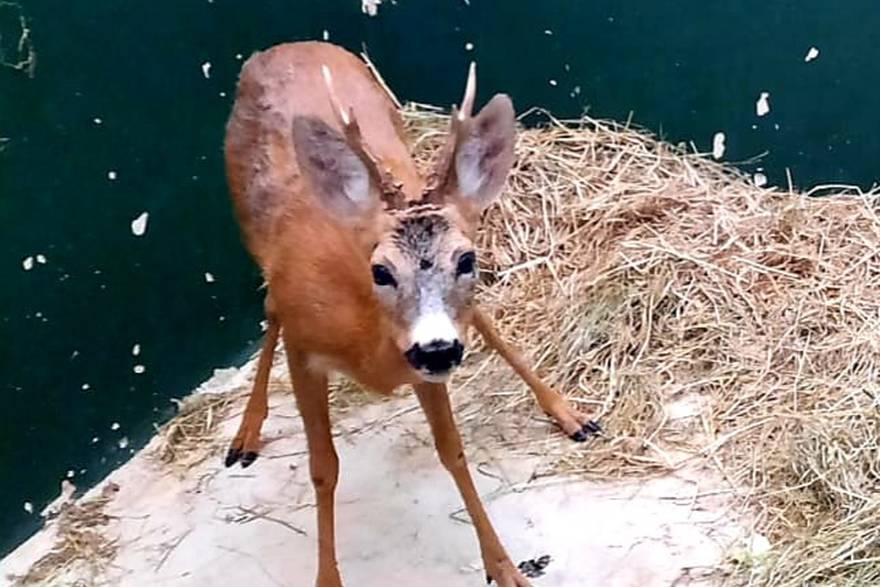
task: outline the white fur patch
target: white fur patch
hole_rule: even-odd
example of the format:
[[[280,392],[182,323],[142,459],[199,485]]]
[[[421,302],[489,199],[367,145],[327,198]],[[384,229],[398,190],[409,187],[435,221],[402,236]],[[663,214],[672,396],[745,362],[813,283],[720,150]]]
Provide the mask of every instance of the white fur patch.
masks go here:
[[[425,346],[435,341],[453,342],[458,339],[458,332],[454,323],[447,313],[440,311],[433,310],[418,317],[413,325],[411,333],[411,340],[412,344],[418,344],[421,346]]]

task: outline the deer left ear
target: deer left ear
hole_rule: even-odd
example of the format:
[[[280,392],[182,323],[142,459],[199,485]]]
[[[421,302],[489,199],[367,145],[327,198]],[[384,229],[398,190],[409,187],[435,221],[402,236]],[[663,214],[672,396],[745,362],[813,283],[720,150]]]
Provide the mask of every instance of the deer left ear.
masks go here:
[[[492,203],[501,191],[514,161],[515,123],[515,115],[512,102],[507,95],[497,94],[486,105],[477,116],[464,120],[458,132],[453,163],[459,202],[470,211],[478,214]]]

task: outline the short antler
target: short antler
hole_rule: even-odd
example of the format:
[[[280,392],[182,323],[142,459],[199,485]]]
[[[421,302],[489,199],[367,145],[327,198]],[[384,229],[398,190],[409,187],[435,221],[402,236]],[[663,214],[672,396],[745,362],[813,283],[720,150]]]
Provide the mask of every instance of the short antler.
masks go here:
[[[448,137],[445,145],[440,151],[433,169],[429,177],[428,184],[423,195],[422,201],[428,203],[439,203],[433,201],[438,198],[450,171],[453,161],[456,146],[460,140],[461,128],[472,116],[476,93],[476,62],[471,62],[469,68],[464,94],[459,108],[453,106]]]
[[[353,108],[346,109],[342,104],[335,90],[332,75],[327,65],[321,65],[321,71],[333,111],[338,117],[344,132],[346,142],[364,163],[373,181],[380,189],[380,197],[389,209],[401,208],[404,204],[405,200],[401,184],[395,180],[388,170],[383,168],[379,159],[370,150],[364,141]]]

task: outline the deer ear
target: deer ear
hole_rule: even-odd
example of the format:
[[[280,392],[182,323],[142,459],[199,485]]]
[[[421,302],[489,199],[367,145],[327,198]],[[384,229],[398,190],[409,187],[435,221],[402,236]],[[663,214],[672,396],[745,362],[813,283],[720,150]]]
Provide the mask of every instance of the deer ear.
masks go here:
[[[310,183],[317,199],[332,216],[348,223],[359,223],[375,212],[379,204],[378,194],[372,183],[367,167],[358,155],[350,148],[342,134],[317,117],[298,116],[293,119],[292,136],[298,164]]]
[[[500,193],[514,160],[515,126],[515,115],[512,102],[508,96],[497,93],[475,117],[465,120],[459,131],[461,135],[455,139],[457,144],[454,159],[454,169],[460,202],[473,211],[479,213],[489,205]]]

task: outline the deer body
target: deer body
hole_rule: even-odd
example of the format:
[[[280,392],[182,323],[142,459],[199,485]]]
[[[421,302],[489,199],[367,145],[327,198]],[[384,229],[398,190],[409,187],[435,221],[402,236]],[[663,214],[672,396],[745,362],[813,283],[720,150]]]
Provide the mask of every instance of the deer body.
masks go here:
[[[334,493],[339,470],[330,430],[327,383],[328,373],[339,370],[375,391],[387,393],[404,384],[412,384],[429,421],[441,461],[453,476],[476,528],[487,573],[503,587],[523,587],[529,585],[509,559],[493,529],[471,480],[444,383],[461,361],[465,328],[473,325],[531,386],[540,404],[574,439],[583,440],[592,423],[537,378],[519,354],[500,339],[486,316],[472,303],[478,275],[472,241],[482,210],[498,195],[513,161],[514,117],[509,98],[496,95],[475,118],[470,116],[476,87],[473,66],[461,112],[454,112],[449,141],[429,181],[421,178],[410,156],[398,110],[363,63],[345,50],[323,42],[283,44],[249,58],[241,72],[235,104],[227,128],[225,149],[228,183],[245,243],[263,272],[268,288],[266,303],[268,327],[252,394],[225,463],[249,466],[258,455],[260,427],[267,414],[267,383],[277,337],[283,335],[296,400],[304,422],[317,501],[319,545],[318,587],[341,587],[335,552]]]

